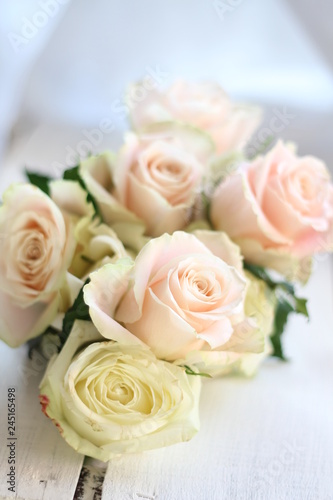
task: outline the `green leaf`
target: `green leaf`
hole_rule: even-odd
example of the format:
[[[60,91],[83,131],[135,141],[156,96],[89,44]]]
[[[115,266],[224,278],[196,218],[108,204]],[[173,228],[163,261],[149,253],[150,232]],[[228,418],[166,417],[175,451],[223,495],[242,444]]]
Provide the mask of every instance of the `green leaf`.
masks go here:
[[[103,218],[101,212],[97,203],[95,199],[91,194],[88,189],[84,181],[80,175],[79,170],[79,165],[76,166],[71,168],[64,171],[63,178],[65,180],[69,180],[78,182],[82,188],[86,191],[87,195],[87,198],[86,198],[88,202],[92,203],[93,206],[95,211],[95,217],[99,217],[102,222],[103,222]]]
[[[183,365],[183,366],[185,369],[186,374],[191,375],[206,377],[208,378],[212,378],[212,376],[210,374],[199,372],[194,371],[192,368],[187,365]]]
[[[270,288],[274,288],[274,283],[271,279],[266,270],[261,266],[253,264],[251,264],[245,261],[244,264],[244,269],[248,270],[250,272],[255,276],[260,279],[266,282],[266,283]]]
[[[293,295],[295,294],[295,290],[293,285],[289,282],[285,281],[275,281],[271,278],[266,269],[261,266],[248,263],[249,262],[244,262],[244,268],[250,272],[256,277],[265,281],[268,286],[272,289],[280,288],[284,290],[284,291]]]
[[[87,304],[85,304],[83,296],[83,289],[86,284],[90,281],[89,277],[85,282],[80,291],[72,306],[66,313],[63,320],[62,331],[60,334],[61,343],[61,347],[63,346],[67,339],[72,329],[75,320],[91,321],[89,313],[89,308]]]
[[[295,310],[292,305],[284,299],[279,299],[276,309],[275,314],[274,324],[274,328],[273,332],[271,336],[271,340],[273,347],[273,351],[272,356],[278,357],[282,360],[286,361],[283,351],[281,340],[282,335],[288,319],[289,314]]]
[[[309,318],[309,314],[307,308],[307,299],[303,298],[297,297],[294,285],[286,281],[274,281],[265,268],[253,264],[245,263],[244,268],[260,279],[264,281],[271,290],[273,290],[277,298],[277,304],[275,312],[274,329],[271,338],[273,349],[273,356],[286,360],[283,353],[283,348],[281,340],[282,335],[288,320],[289,314],[294,313],[302,314],[307,318]]]
[[[63,175],[63,179],[66,180],[70,180],[79,182],[81,184],[82,179],[81,178],[79,174],[79,165],[78,165],[64,171]]]
[[[53,179],[49,177],[38,173],[36,172],[31,172],[26,169],[25,170],[25,174],[30,183],[36,186],[49,196],[49,182]]]
[[[307,307],[307,299],[301,298],[299,298],[295,296],[295,312],[296,312],[303,315],[307,318],[309,319],[309,315]]]

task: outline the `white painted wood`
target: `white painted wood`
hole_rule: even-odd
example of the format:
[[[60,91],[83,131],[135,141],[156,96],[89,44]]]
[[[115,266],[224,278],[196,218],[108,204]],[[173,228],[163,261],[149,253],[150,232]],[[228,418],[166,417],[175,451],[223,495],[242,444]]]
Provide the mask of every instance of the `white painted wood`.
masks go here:
[[[0,348],[0,359],[1,363],[0,376],[1,383],[0,396],[0,498],[15,498],[27,500],[64,500],[73,498],[84,456],[78,454],[67,445],[51,421],[42,414],[38,398],[38,387],[44,368],[40,360],[30,361],[27,357],[27,350],[26,346],[14,350],[1,343]],[[6,475],[9,471],[7,440],[7,389],[14,386],[16,390],[16,494],[7,490]]]
[[[332,387],[333,317],[332,267],[327,260],[319,265],[307,289],[307,294],[310,298],[311,323],[307,324],[300,318],[293,318],[286,339],[287,354],[293,359],[287,364],[268,362],[254,380],[230,379],[206,381],[202,392],[201,405],[202,430],[192,442],[138,455],[120,457],[110,462],[103,490],[103,499],[151,498],[172,500],[177,499],[254,499],[258,498],[287,499],[331,499],[333,488],[333,436],[332,429],[333,407]],[[41,413],[37,397],[42,365],[26,360],[26,348],[11,350],[2,344],[0,354],[1,363],[0,498],[21,498],[28,500],[72,498],[80,471],[82,458],[67,446],[51,423]],[[4,478],[7,471],[6,429],[7,387],[15,385],[17,392],[17,496],[8,494]]]
[[[288,364],[267,362],[254,380],[228,379],[205,381],[201,399],[201,431],[192,442],[138,455],[121,457],[110,462],[103,488],[103,500],[119,500],[149,498],[160,500],[258,500],[333,500],[333,313],[332,268],[327,257],[317,268],[306,291],[310,299],[311,322],[307,325],[302,318],[295,318],[290,323],[286,338],[286,351],[292,361]],[[73,497],[83,458],[74,452],[63,440],[54,426],[41,412],[37,397],[41,369],[26,360],[26,348],[11,350],[0,342],[0,499],[6,498],[7,451],[5,447],[6,430],[7,386],[17,386],[18,442],[17,451],[18,478],[17,483],[17,498],[28,500],[69,500]],[[26,138],[19,142],[8,157],[0,176],[1,193],[9,182],[20,177],[19,167],[25,163],[46,165],[58,157],[47,141],[36,140],[32,145]],[[307,139],[303,141],[303,152],[309,153]],[[332,155],[331,147],[326,146],[327,158]],[[69,140],[63,144],[76,144],[77,138]]]
[[[302,318],[294,317],[289,326],[285,342],[289,363],[270,361],[263,366],[257,377],[252,380],[233,378],[204,381],[201,399],[201,431],[191,442],[132,456],[125,456],[112,460],[109,464],[103,488],[103,500],[137,500],[145,499],[168,500],[329,500],[333,499],[333,319],[332,262],[326,257],[316,270],[304,294],[310,297],[311,322],[307,324]]]

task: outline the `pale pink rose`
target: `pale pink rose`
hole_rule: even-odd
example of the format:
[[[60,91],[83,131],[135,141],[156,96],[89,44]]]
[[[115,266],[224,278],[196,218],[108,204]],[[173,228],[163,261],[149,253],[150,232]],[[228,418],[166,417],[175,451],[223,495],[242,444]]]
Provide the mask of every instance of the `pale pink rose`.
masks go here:
[[[3,195],[3,205],[0,210],[0,337],[11,346],[16,346],[41,333],[51,323],[57,312],[59,301],[59,291],[65,280],[66,271],[70,264],[75,247],[74,241],[71,235],[70,225],[54,202],[45,194],[36,187],[29,184],[11,186]]]
[[[154,89],[150,91],[144,100],[135,103],[131,110],[131,120],[135,129],[141,129],[153,123],[175,120],[190,124],[207,132],[214,141],[218,154],[243,149],[253,133],[260,123],[261,119],[261,110],[257,107],[233,103],[218,84],[209,82],[197,83],[191,83],[179,80],[164,92]],[[129,89],[130,93],[135,91],[136,84]]]
[[[298,157],[280,141],[266,156],[257,158],[249,163],[241,165],[237,172],[230,176],[218,186],[211,202],[211,219],[215,229],[224,230],[240,246],[246,259],[254,263],[266,266],[281,272],[291,279],[297,278],[305,282],[310,272],[309,260],[313,254],[333,249],[333,189],[327,169],[321,161],[313,157]]]
[[[237,334],[232,336],[228,343],[223,346],[223,350],[213,351],[198,351],[189,353],[185,359],[178,360],[177,363],[182,364],[194,365],[201,372],[209,373],[212,376],[223,376],[233,374],[242,375],[248,377],[255,375],[263,361],[271,354],[272,350],[270,339],[273,330],[276,305],[276,297],[274,291],[270,289],[264,281],[258,279],[251,273],[245,272],[248,282],[245,304],[245,313],[252,321],[255,320],[255,329],[247,322],[243,322],[242,326],[237,328]],[[252,334],[248,333],[252,330]]]
[[[143,135],[128,134],[118,155],[108,163],[95,162],[90,159],[81,166],[81,173],[100,207],[107,222],[112,225],[118,222],[132,224],[143,221],[147,235],[154,236],[184,228],[191,221],[204,177],[209,175],[209,162],[215,148],[205,135],[191,128],[169,124],[168,127],[153,127]]]
[[[213,354],[215,364],[219,357],[219,352],[230,345],[230,352],[260,352],[264,346],[262,335],[245,315],[244,306],[247,284],[238,247],[232,243],[224,233],[208,231],[197,231],[195,235],[177,231],[171,236],[166,234],[149,242],[141,251],[134,263],[124,260],[112,265],[107,265],[91,275],[91,282],[84,288],[84,298],[89,307],[90,315],[96,327],[103,336],[124,343],[143,343],[148,345],[159,358],[173,360],[186,357],[192,351],[203,351]],[[228,355],[224,352],[222,358],[224,363],[228,363]],[[229,354],[230,362],[235,360]]]

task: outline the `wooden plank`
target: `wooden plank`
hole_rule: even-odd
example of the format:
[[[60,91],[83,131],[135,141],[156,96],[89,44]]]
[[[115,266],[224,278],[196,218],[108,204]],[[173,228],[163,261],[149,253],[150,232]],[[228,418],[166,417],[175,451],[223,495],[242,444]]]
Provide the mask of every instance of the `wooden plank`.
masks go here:
[[[106,464],[97,460],[86,457],[81,471],[80,476],[75,493],[73,500],[101,500],[102,490],[106,469]]]
[[[328,257],[318,259],[315,274],[307,290],[310,300],[311,324],[307,324],[300,318],[293,318],[285,341],[287,353],[292,359],[289,364],[266,363],[256,379],[249,381],[230,379],[207,381],[202,392],[201,405],[201,432],[192,442],[138,455],[120,457],[110,462],[103,488],[103,500],[150,499],[185,500],[270,498],[299,499],[332,498],[333,484],[332,386],[333,382],[332,354],[333,350],[332,287],[333,266]],[[73,498],[83,459],[64,442],[51,422],[41,414],[37,397],[42,367],[27,361],[25,347],[14,351],[0,344],[0,498],[19,498],[28,500]],[[14,385],[17,390],[17,416],[18,430],[17,451],[17,495],[8,494],[5,476],[8,470],[6,442],[7,438],[7,388]],[[3,188],[15,177],[13,168],[22,163],[13,155],[2,172]],[[303,140],[303,151],[308,153],[310,149]],[[24,147],[16,149],[26,158]],[[304,138],[304,131],[300,130],[298,134]]]
[[[27,350],[25,346],[15,350],[10,349],[0,341],[0,482],[0,498],[21,498],[27,500],[59,500],[73,498],[84,457],[73,450],[61,437],[52,422],[42,414],[38,398],[38,386],[45,368],[40,359],[29,361],[27,357]],[[9,465],[6,446],[7,438],[7,389],[12,386],[16,387],[17,417],[16,495],[7,490],[6,477]],[[27,141],[20,139],[9,152],[0,173],[0,195],[13,181],[24,180],[22,165],[30,162],[29,156],[24,162],[20,156],[20,147],[26,148]],[[36,160],[36,156],[41,156],[51,145],[45,143],[36,149],[34,158],[37,164],[42,162]]]
[[[26,346],[14,350],[1,343],[0,350],[1,367],[0,371],[1,381],[0,413],[1,417],[0,442],[0,498],[14,498],[28,500],[56,500],[73,498],[84,457],[72,450],[61,437],[52,422],[42,414],[38,398],[38,386],[45,367],[39,358],[32,362],[28,359]],[[9,491],[6,476],[9,471],[8,456],[7,404],[7,393],[8,387],[15,387],[16,391],[16,475],[16,483],[15,494]]]
[[[302,317],[293,316],[284,342],[287,355],[291,358],[289,364],[272,360],[266,362],[254,380],[231,378],[204,381],[200,405],[201,415],[201,431],[191,442],[140,454],[120,457],[109,462],[103,488],[102,500],[142,500],[186,500],[273,499],[298,500],[318,498],[332,499],[333,483],[333,431],[332,426],[333,404],[333,367],[332,363],[333,341],[333,290],[331,277],[332,261],[329,257],[322,257],[316,260],[314,275],[303,293],[311,299],[309,305],[311,320],[308,324]]]

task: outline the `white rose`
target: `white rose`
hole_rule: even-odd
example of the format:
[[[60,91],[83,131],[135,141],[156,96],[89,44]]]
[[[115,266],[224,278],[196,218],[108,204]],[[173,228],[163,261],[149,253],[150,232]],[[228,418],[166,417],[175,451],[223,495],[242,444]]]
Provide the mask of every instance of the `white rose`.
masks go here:
[[[134,453],[166,446],[191,439],[199,429],[198,408],[200,389],[200,377],[186,375],[184,368],[157,359],[146,346],[126,346],[101,338],[91,323],[77,321],[61,353],[51,361],[40,387],[40,398],[43,411],[54,423],[67,443],[80,453],[105,461],[117,455],[125,453]]]
[[[122,243],[115,232],[107,225],[101,222],[99,218],[95,216],[95,212],[91,202],[87,202],[87,193],[76,181],[61,180],[50,182],[50,195],[62,212],[71,218],[73,222],[76,245],[75,253],[69,271],[70,273],[79,278],[83,278],[87,277],[89,273],[105,264],[109,262],[113,262],[128,255]]]
[[[112,229],[105,224],[101,222],[99,218],[95,216],[95,211],[92,203],[87,201],[87,192],[80,186],[78,182],[69,180],[56,180],[49,183],[50,196],[57,205],[66,219],[70,219],[73,228],[72,232],[75,240],[75,250],[66,276],[66,280],[61,290],[61,301],[59,307],[59,311],[62,315],[72,305],[84,282],[90,273],[107,263],[115,262],[120,258],[128,256],[128,254],[120,240]]]
[[[97,156],[92,156],[85,160],[80,165],[80,174],[97,203],[105,223],[114,230],[125,246],[130,248],[138,252],[141,248],[146,243],[146,239],[143,235],[146,229],[144,223],[117,200],[113,194],[114,185],[113,170],[115,159],[115,155],[107,151]]]

